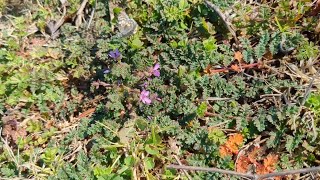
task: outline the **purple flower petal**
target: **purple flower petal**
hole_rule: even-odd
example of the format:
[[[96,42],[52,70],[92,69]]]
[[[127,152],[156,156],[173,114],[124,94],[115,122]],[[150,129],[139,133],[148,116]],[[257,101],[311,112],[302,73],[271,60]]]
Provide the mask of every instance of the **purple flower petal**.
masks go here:
[[[150,103],[151,105],[151,99],[150,99],[146,97],[146,98],[143,99],[142,102],[149,105]]]
[[[109,54],[109,55],[111,58],[115,58],[116,56],[114,52],[112,50]]]
[[[160,75],[160,71],[158,70],[154,70],[153,73],[154,76],[159,77]]]
[[[115,51],[110,51],[109,54],[110,57],[114,59],[118,59],[119,58],[121,54],[118,49],[113,50]]]
[[[142,90],[140,94],[140,102],[141,100],[144,104],[148,104],[148,106],[151,102],[151,99],[147,96],[149,96],[150,92],[145,90]]]
[[[118,49],[116,49],[115,52],[116,59],[117,58],[121,55]]]
[[[149,96],[149,93],[151,92],[144,90],[143,89],[142,94],[145,96]]]
[[[141,102],[146,96],[145,95],[145,90],[143,90],[140,94],[140,98]]]
[[[153,67],[153,70],[158,70],[160,68],[160,64],[158,63],[154,65],[156,66]]]
[[[161,64],[157,63],[153,66],[155,67],[150,68],[150,69],[149,73],[150,71],[154,76],[159,77],[160,75],[160,70],[159,72],[160,65]]]
[[[111,72],[111,70],[109,69],[107,69],[102,72],[105,74],[107,74]]]

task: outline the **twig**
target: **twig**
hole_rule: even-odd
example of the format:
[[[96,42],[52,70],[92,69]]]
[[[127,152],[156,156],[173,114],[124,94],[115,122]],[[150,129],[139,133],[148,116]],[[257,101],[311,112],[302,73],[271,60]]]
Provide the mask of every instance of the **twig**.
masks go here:
[[[219,7],[216,6],[207,0],[204,1],[207,6],[212,9],[220,16],[227,28],[234,38],[237,44],[239,44],[239,42],[233,27],[232,28],[232,24],[227,21],[225,16],[221,11],[219,8]]]
[[[320,71],[319,69],[314,77],[312,77],[312,78],[309,84],[309,85],[306,90],[302,101],[301,104],[302,107],[305,103],[310,93],[311,89],[311,87],[312,87],[315,80],[316,79],[320,76]]]
[[[80,6],[80,7],[77,12],[77,17],[76,22],[75,22],[77,27],[81,24],[81,20],[83,15],[83,11],[88,1],[89,0],[83,0],[83,1]]]
[[[87,26],[87,30],[88,30],[93,19],[96,7],[97,1],[98,0],[95,0],[93,9],[92,10],[89,21]]]
[[[75,154],[82,149],[82,145],[80,144],[73,152],[63,157],[64,160],[66,160]]]
[[[176,165],[170,164],[172,165],[168,165],[167,168],[176,169],[181,169],[197,171],[201,171],[216,172],[224,174],[234,175],[243,177],[254,178],[254,175],[250,174],[241,173],[229,170],[225,170],[216,168],[208,168],[192,166]]]
[[[209,73],[211,75],[217,73],[225,72],[226,73],[230,71],[234,71],[239,72],[244,70],[245,69],[249,69],[260,65],[260,63],[254,63],[250,64],[243,64],[243,65],[241,64],[239,65],[241,69],[240,71],[236,69],[233,69],[236,67],[230,66],[232,67],[228,67],[217,69],[211,69],[205,71],[209,71],[206,73]]]
[[[4,145],[4,149],[8,151],[8,153],[12,160],[14,162],[18,169],[20,169],[20,166],[18,160],[16,159],[13,151],[9,145],[7,138],[6,139],[6,140],[2,138],[2,127],[0,127],[0,138]]]
[[[185,169],[182,169],[182,170],[185,174],[189,180],[193,180],[192,179],[191,177]],[[176,155],[173,155],[174,159],[175,158],[179,165],[182,165],[181,161],[179,159]]]
[[[201,99],[200,101],[223,101],[230,100],[233,98],[225,98],[213,97],[209,97],[205,99]]]
[[[315,76],[313,76],[306,90],[303,98],[300,104],[299,110],[298,111],[294,117],[293,115],[293,122],[294,130],[294,134],[296,131],[296,120],[300,114],[301,111],[310,93],[311,89],[312,85],[313,86],[315,79],[317,79],[320,75],[320,70],[318,70]],[[320,55],[319,55],[315,58],[318,59]]]
[[[83,2],[82,2],[80,7],[77,12],[78,17],[80,15],[81,15],[88,1],[89,0],[83,0]]]
[[[70,129],[75,128],[79,125],[79,123],[75,123],[77,124],[74,124],[71,126],[66,127],[60,130],[61,131],[56,131],[53,133],[57,135],[53,136],[53,137],[57,137],[60,133],[61,134],[65,133],[70,132]]]
[[[312,128],[313,133],[313,137],[311,141],[312,142],[314,142],[316,139],[318,134],[317,131],[316,126],[314,122],[314,119],[311,114],[311,111],[306,112],[303,116],[302,115],[301,122],[306,122],[306,123],[310,121],[306,121],[306,118],[310,119],[311,123],[310,128]]]
[[[100,86],[102,86],[106,88],[112,87],[112,84],[109,84],[99,80],[97,81],[93,81],[91,84],[96,87],[97,90],[99,87]]]
[[[65,20],[66,12],[67,12],[66,9],[66,5],[64,4],[62,4],[63,8],[63,14],[59,21],[55,23],[55,24],[53,28],[52,37],[54,33],[61,27]]]
[[[318,134],[316,128],[316,126],[314,122],[314,118],[309,114],[309,116],[311,119],[311,123],[313,131],[314,136],[312,140],[313,143],[316,139]]]
[[[95,111],[97,109],[94,107],[95,108],[91,108],[81,113],[78,117],[79,119],[91,116]]]
[[[115,28],[113,23],[112,22],[112,21],[114,18],[115,17],[113,9],[115,8],[115,6],[112,1],[109,1],[108,4],[109,11],[109,15],[110,19],[109,19],[111,26],[111,31],[114,32],[114,28]]]
[[[316,166],[318,167],[305,168],[296,170],[286,170],[284,171],[271,173],[262,175],[258,175],[259,179],[270,178],[270,177],[283,176],[294,174],[307,173],[320,171],[320,166]]]
[[[314,176],[313,172],[308,173],[311,175],[312,179],[315,179],[315,174]],[[307,167],[311,167],[305,162],[302,163]],[[307,175],[308,175],[308,174],[307,173]]]
[[[176,165],[171,165],[173,164],[169,165],[168,164],[167,168],[176,169],[181,169],[197,171],[217,172],[218,173],[233,175],[244,177],[251,178],[255,180],[264,179],[279,176],[284,176],[294,174],[306,173],[320,171],[320,166],[308,168],[306,168],[295,170],[286,170],[278,172],[270,173],[261,175],[255,174],[249,174],[241,173],[233,171],[220,169],[216,168],[208,168],[192,166]]]
[[[98,124],[104,127],[114,134],[114,135],[118,135],[118,131],[117,133],[116,131],[111,129],[111,128],[104,124],[100,122],[97,122]]]
[[[39,1],[40,0],[36,0],[37,4],[40,8],[45,9]]]
[[[298,178],[298,180],[303,180],[304,179],[305,180],[309,178],[310,179],[309,177],[312,175],[309,174],[305,174],[307,175],[304,175]]]
[[[215,125],[210,126],[210,128],[218,127],[225,124],[229,123],[229,122],[233,120],[226,120],[223,122],[219,123]]]
[[[259,98],[268,97],[280,97],[284,94],[264,94],[259,96],[261,97]]]

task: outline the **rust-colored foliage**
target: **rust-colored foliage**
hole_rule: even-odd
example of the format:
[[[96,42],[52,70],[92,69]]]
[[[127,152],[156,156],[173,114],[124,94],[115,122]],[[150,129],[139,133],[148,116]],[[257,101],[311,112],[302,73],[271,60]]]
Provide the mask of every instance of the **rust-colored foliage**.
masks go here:
[[[257,157],[261,156],[261,148],[256,146],[252,149],[248,155],[249,160],[253,163],[255,163],[253,164],[257,163]]]
[[[212,75],[218,73],[226,73],[230,71],[240,72],[245,69],[250,69],[256,67],[260,68],[258,67],[262,64],[258,63],[254,63],[250,64],[241,63],[240,65],[234,64],[229,67],[214,69],[213,69],[211,65],[209,65],[204,69],[204,73],[207,74]]]
[[[233,135],[232,135],[229,137],[229,141],[237,145],[241,145],[243,143],[243,139],[244,140],[242,135],[238,133]]]
[[[219,152],[221,157],[231,156],[232,154],[230,150],[224,145],[222,145],[221,147],[220,145]]]
[[[238,145],[234,143],[231,141],[227,141],[225,145],[228,150],[233,154],[237,154],[238,152]]]
[[[239,51],[238,51],[234,53],[234,59],[238,60],[239,63],[243,62],[242,61],[243,56],[241,52]]]
[[[262,148],[258,147],[255,147],[247,153],[247,155],[244,154],[239,157],[237,162],[236,163],[237,172],[239,172],[246,173],[251,165],[255,167],[257,175],[258,174],[264,174],[271,173],[276,169],[276,165],[278,161],[278,156],[273,154],[268,154],[267,156],[263,161],[258,158],[261,157],[262,157]],[[275,178],[278,179],[282,179],[279,177]]]
[[[249,167],[249,166],[251,163],[248,157],[244,156],[240,156],[238,160],[238,164],[237,162],[236,167],[237,172],[246,173],[248,171]]]
[[[91,116],[94,112],[95,112],[96,108],[91,108],[87,110],[80,114],[78,118],[82,118]]]
[[[273,56],[271,52],[269,51],[267,51],[263,56],[264,58],[268,60],[272,60],[273,58]]]
[[[268,172],[266,168],[263,164],[259,163],[257,163],[255,164],[256,168],[256,173],[259,174],[267,174]]]
[[[269,172],[273,172],[275,170],[276,164],[278,161],[278,157],[277,155],[269,154],[264,160],[263,164],[264,166],[268,171]]]
[[[237,154],[239,149],[239,144],[240,146],[243,142],[243,137],[242,135],[237,133],[238,134],[231,135],[228,139],[225,144],[220,146],[219,152],[221,157],[224,157],[230,155]]]
[[[232,65],[231,65],[230,69],[237,72],[241,72],[241,68],[236,64]]]

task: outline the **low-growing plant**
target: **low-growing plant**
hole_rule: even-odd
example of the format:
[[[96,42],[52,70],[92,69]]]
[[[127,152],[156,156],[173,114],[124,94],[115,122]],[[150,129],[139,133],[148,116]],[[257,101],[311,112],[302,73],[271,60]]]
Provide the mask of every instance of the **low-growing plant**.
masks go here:
[[[306,77],[294,74],[284,66],[290,63],[299,66],[305,61],[316,58],[319,48],[310,38],[315,35],[309,31],[316,17],[306,17],[308,3],[304,1],[295,3],[287,1],[268,2],[256,4],[211,0],[227,18],[222,17],[201,0],[153,0],[149,1],[133,0],[123,4],[119,1],[89,1],[84,7],[79,0],[73,0],[66,4],[66,20],[58,30],[57,37],[45,33],[49,20],[59,19],[62,15],[56,7],[64,8],[59,1],[40,1],[29,6],[30,16],[6,16],[8,28],[0,28],[0,114],[2,130],[0,145],[0,176],[7,178],[84,179],[183,179],[187,177],[195,179],[231,179],[228,175],[205,172],[194,172],[182,173],[178,170],[170,169],[166,165],[176,163],[193,166],[213,167],[247,173],[263,174],[317,164],[318,150],[317,122],[319,118],[319,95],[313,92],[306,102],[306,108],[297,103],[304,94]],[[119,36],[119,15],[125,12],[128,16],[126,21],[137,23],[138,28],[127,36]],[[231,24],[236,28],[235,36],[228,36],[230,30],[227,26]],[[28,28],[37,25],[38,31],[29,34]],[[313,118],[305,120],[308,115]]]

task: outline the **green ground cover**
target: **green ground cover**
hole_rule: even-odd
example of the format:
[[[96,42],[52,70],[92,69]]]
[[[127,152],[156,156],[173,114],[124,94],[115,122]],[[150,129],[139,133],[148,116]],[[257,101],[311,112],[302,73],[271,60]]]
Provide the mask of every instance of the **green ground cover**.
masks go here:
[[[124,1],[90,0],[63,0],[11,1],[0,0],[0,124],[1,130],[0,153],[0,177],[7,179],[155,179],[242,179],[237,176],[199,171],[184,171],[166,168],[171,164],[218,168],[245,173],[263,174],[285,170],[316,166],[320,163],[319,126],[320,106],[319,79],[319,19],[320,1],[302,0],[293,1],[283,0],[266,1],[234,0],[133,0]],[[286,178],[307,178],[318,174],[293,174]]]

